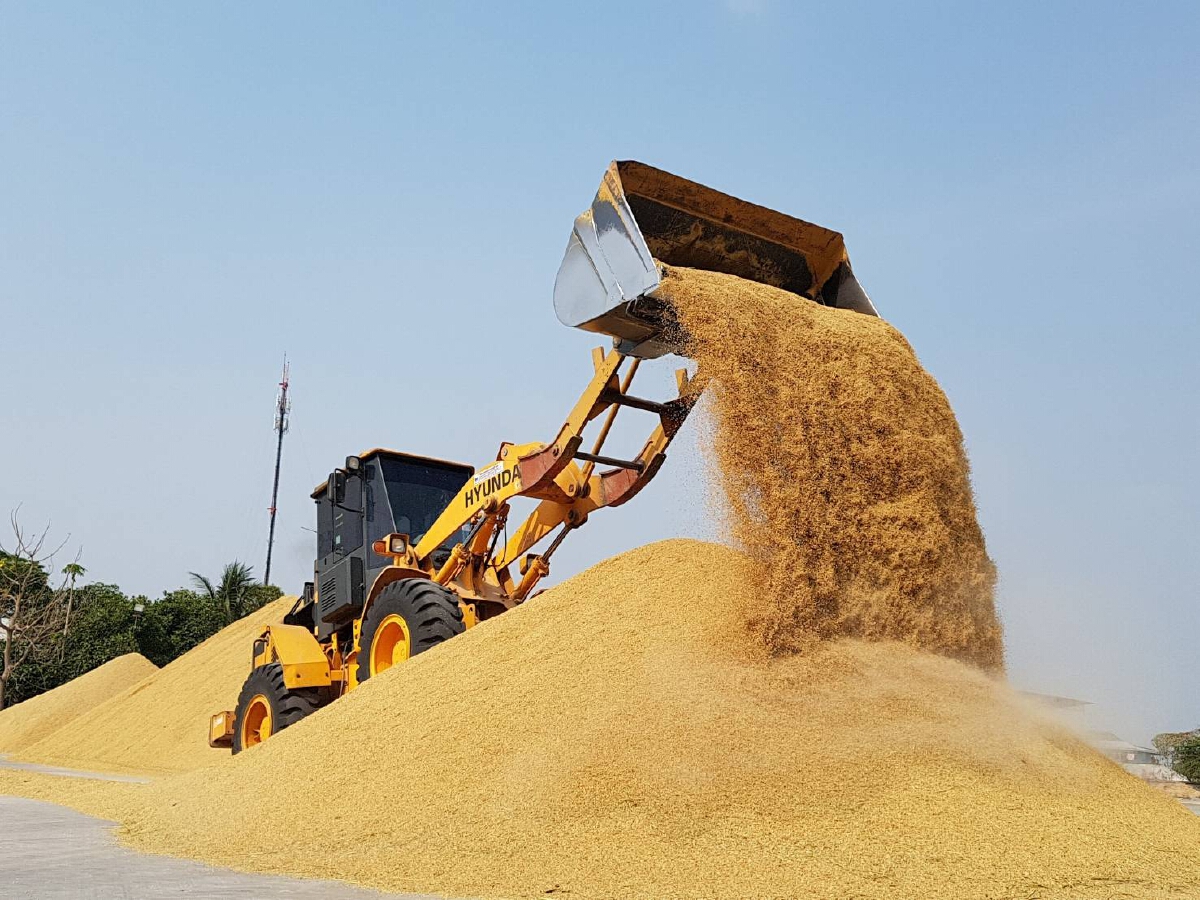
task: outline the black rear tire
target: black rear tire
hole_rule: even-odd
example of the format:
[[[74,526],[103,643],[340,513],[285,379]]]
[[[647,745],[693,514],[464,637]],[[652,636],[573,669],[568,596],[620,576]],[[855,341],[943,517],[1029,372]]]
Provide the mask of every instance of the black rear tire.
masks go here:
[[[362,623],[359,643],[357,679],[360,683],[371,678],[371,648],[380,625],[390,616],[397,615],[403,618],[409,634],[409,657],[416,655],[465,631],[462,611],[456,595],[448,589],[428,579],[414,578],[399,580],[386,585],[372,603]]]
[[[242,687],[235,712],[232,753],[237,754],[243,750],[244,729],[247,713],[256,697],[263,697],[270,709],[270,729],[267,735],[262,736],[262,740],[294,724],[313,712],[323,704],[324,698],[320,688],[288,689],[285,683],[282,664],[272,663],[254,669]]]

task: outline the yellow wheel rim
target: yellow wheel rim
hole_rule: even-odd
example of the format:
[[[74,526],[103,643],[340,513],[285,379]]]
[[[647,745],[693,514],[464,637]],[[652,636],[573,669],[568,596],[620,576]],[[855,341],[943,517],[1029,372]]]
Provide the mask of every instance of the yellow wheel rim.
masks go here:
[[[374,676],[399,663],[406,661],[410,654],[410,637],[407,623],[401,615],[393,613],[385,617],[376,630],[370,649],[370,675]]]
[[[264,695],[258,694],[253,697],[247,707],[241,726],[241,745],[242,749],[262,743],[272,734],[272,717],[270,703]]]

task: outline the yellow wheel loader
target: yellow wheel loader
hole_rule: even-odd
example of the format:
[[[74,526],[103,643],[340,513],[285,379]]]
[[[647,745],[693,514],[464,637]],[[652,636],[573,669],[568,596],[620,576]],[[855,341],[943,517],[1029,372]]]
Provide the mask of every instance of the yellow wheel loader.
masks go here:
[[[593,511],[629,502],[659,472],[667,450],[705,386],[705,372],[676,371],[677,395],[664,400],[645,399],[629,392],[641,361],[683,351],[687,342],[669,304],[655,295],[665,266],[676,265],[718,271],[777,286],[822,304],[876,314],[870,301],[853,276],[841,234],[738,199],[637,162],[613,162],[590,207],[577,218],[554,286],[554,306],[562,323],[612,337],[613,348],[592,351],[592,378],[550,442],[502,443],[494,461],[477,470],[469,465],[377,448],[349,458],[311,494],[317,505],[317,555],[313,580],[281,623],[266,627],[252,646],[251,669],[234,710],[218,713],[210,720],[210,744],[239,751],[260,742],[385,670],[525,601],[548,573],[552,556],[568,534],[584,525]],[[631,460],[601,454],[617,413],[622,407],[648,414],[655,423],[641,451]],[[508,518],[513,498],[533,498],[537,507],[508,535]],[[599,422],[585,450],[585,429]],[[532,548],[550,538],[540,554]]]

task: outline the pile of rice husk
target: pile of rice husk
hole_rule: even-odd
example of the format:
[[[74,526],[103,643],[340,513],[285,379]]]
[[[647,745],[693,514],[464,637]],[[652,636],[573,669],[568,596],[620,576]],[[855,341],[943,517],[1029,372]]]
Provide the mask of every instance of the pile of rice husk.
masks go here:
[[[143,680],[100,703],[81,704],[74,712],[72,720],[35,743],[29,742],[15,757],[27,761],[83,769],[140,774],[170,773],[186,771],[222,760],[228,753],[207,746],[209,715],[232,707],[250,668],[251,643],[267,623],[279,621],[296,599],[284,597],[235,622]]]
[[[991,600],[994,573],[975,519],[961,437],[944,397],[897,333],[883,323],[721,276],[673,271],[666,283],[693,341],[693,353],[714,377],[715,449],[731,534],[745,551],[690,540],[652,544],[600,564],[519,607],[372,679],[340,700],[237,757],[145,785],[62,787],[37,776],[0,773],[0,789],[52,798],[123,823],[122,836],[134,847],[253,870],[338,878],[386,889],[477,897],[655,898],[950,897],[963,900],[1193,897],[1200,886],[1200,820],[1087,747],[1004,686],[1000,630]],[[211,685],[208,666],[195,666],[139,711],[138,730]],[[107,761],[150,758],[94,719],[74,739],[105,733]],[[200,714],[192,732],[175,734],[157,753],[205,752]],[[196,713],[231,705],[245,670],[241,667]],[[246,659],[249,629],[228,653]]]
[[[992,599],[996,575],[977,522],[961,432],[946,397],[899,332],[880,318],[821,306],[780,289],[709,271],[669,268],[659,293],[674,303],[688,337],[689,353],[712,380],[710,409],[715,421],[712,450],[729,534],[759,565],[756,588],[744,615],[762,647],[770,653],[802,652],[811,641],[846,636],[902,641],[998,672],[1003,668],[1002,634]]]
[[[1185,782],[1163,781],[1146,782],[1154,788],[1171,797],[1184,800],[1200,800],[1200,791],[1195,786]]]
[[[745,557],[727,548],[689,540],[643,547],[594,567],[522,606],[377,677],[317,714],[216,767],[101,795],[41,784],[21,790],[70,801],[125,824],[124,837],[132,846],[246,869],[339,878],[387,889],[475,897],[793,898],[797,897],[1110,898],[1183,896],[1200,885],[1200,820],[1033,712],[1027,702],[976,668],[900,644],[844,640],[824,643],[801,655],[755,659],[737,651],[731,604],[753,580]]]
[[[17,753],[39,741],[115,695],[136,684],[157,670],[156,666],[140,654],[130,653],[116,658],[56,688],[0,711],[0,753]]]

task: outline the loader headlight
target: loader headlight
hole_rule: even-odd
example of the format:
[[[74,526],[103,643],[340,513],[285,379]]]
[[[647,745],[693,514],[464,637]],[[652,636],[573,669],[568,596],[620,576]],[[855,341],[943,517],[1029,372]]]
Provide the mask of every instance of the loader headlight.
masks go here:
[[[380,555],[389,556],[402,556],[407,554],[409,545],[409,535],[392,533],[383,539],[376,540],[372,545],[374,552]]]

